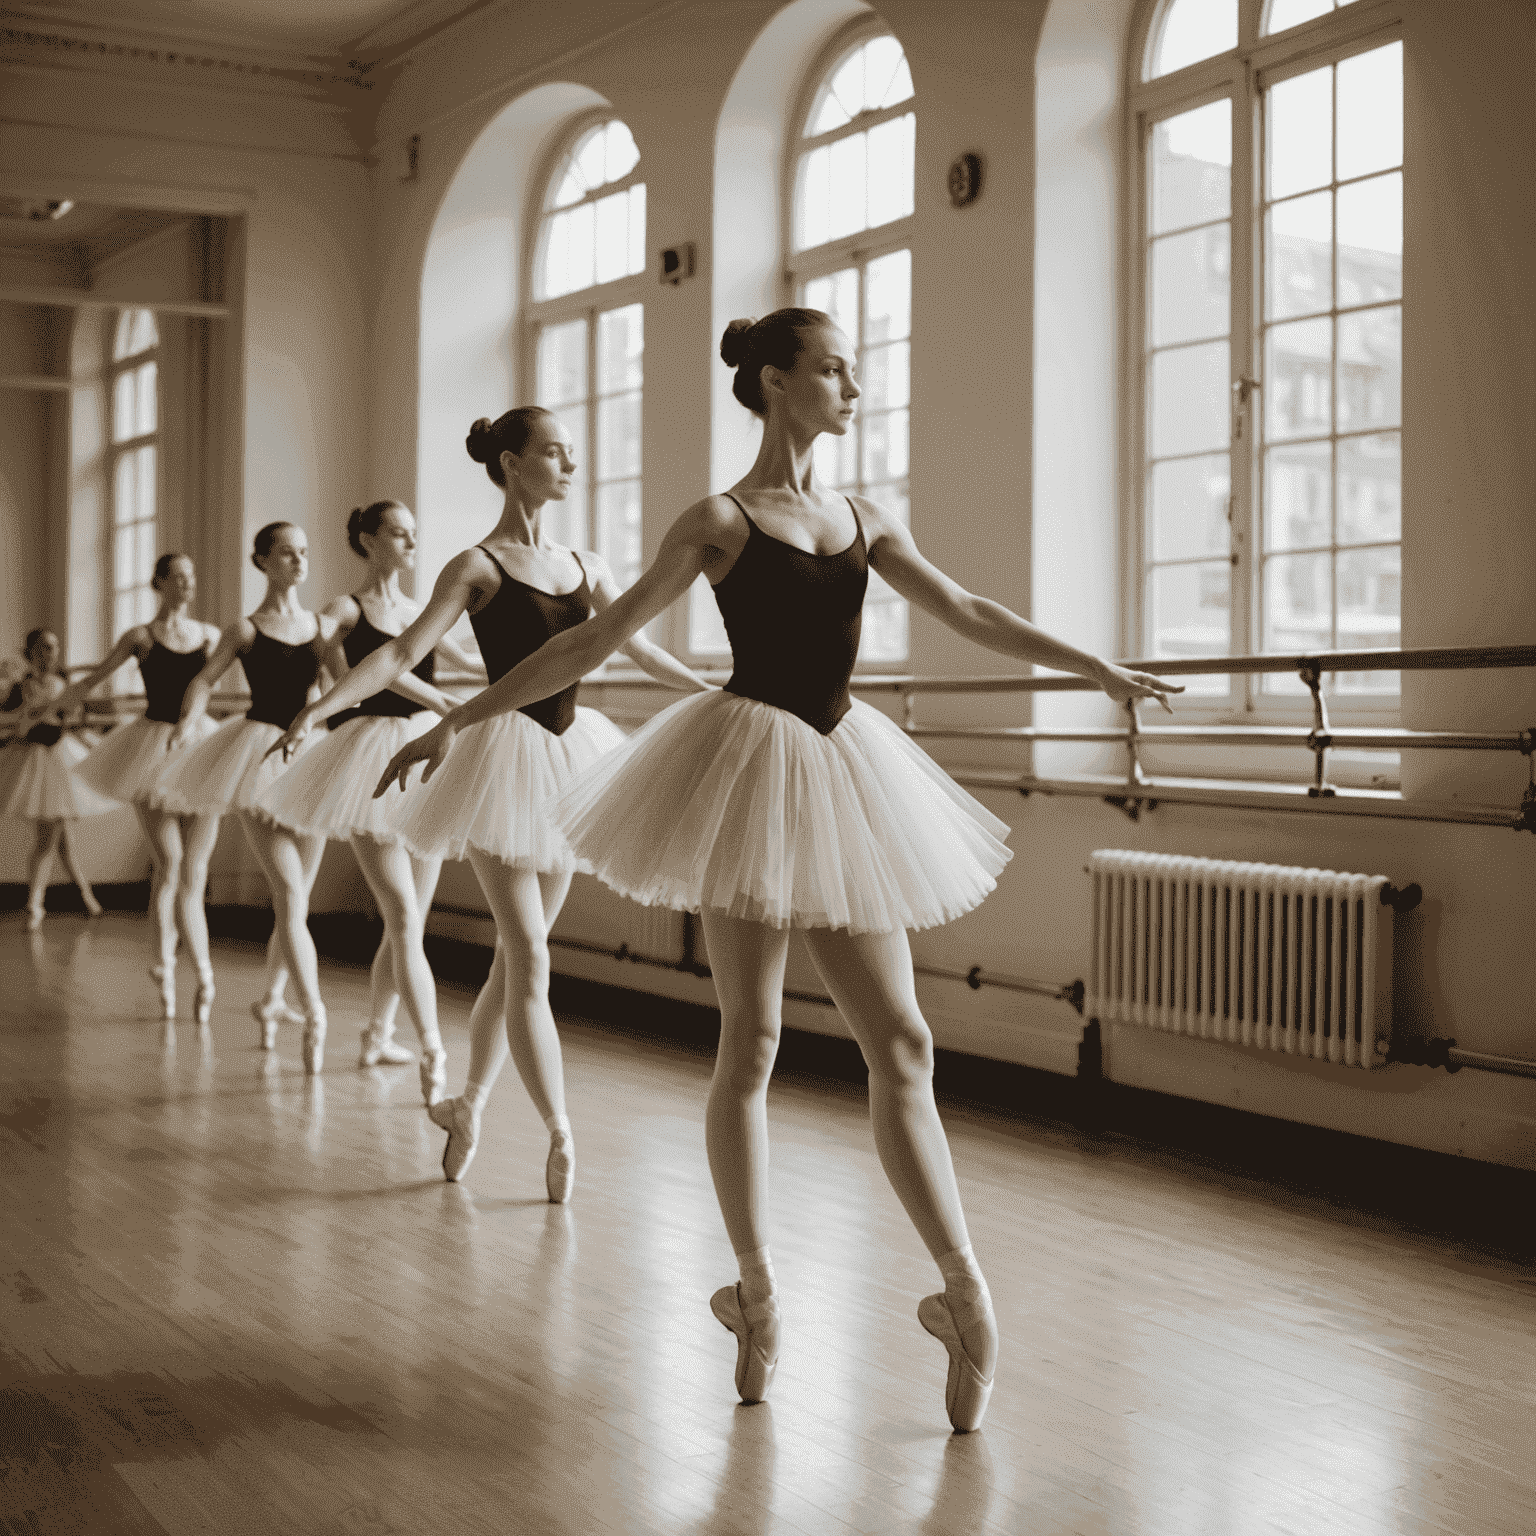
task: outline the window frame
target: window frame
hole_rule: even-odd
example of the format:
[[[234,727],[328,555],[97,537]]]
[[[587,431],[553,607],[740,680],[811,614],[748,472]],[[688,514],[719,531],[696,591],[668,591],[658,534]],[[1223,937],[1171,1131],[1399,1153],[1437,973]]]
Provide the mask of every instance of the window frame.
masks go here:
[[[118,516],[118,470],[123,457],[149,446],[155,450],[154,517],[148,520],[154,531],[157,554],[162,541],[166,480],[163,432],[164,416],[164,340],[158,315],[152,305],[136,304],[109,310],[105,376],[108,458],[106,480],[109,513],[105,528],[106,551],[103,563],[109,575],[111,596],[108,644],[125,628],[144,621],[135,616],[126,627],[117,625],[117,604],[120,594],[142,590],[143,582],[120,587],[116,540],[122,525]],[[120,377],[133,374],[151,361],[155,366],[155,428],[119,441],[116,436],[117,387]],[[117,357],[117,336],[128,316],[146,309],[153,319],[156,337],[155,345],[121,358]],[[147,520],[135,518],[135,525]]]
[[[797,203],[802,163],[812,150],[822,145],[920,110],[920,94],[914,81],[913,95],[895,106],[871,111],[847,124],[817,136],[802,134],[820,91],[839,64],[856,49],[877,38],[891,36],[907,52],[893,28],[879,15],[870,13],[853,19],[834,33],[806,69],[785,136],[781,188],[781,246],[784,256],[780,287],[783,305],[799,305],[802,287],[813,280],[852,267],[857,271],[860,337],[855,338],[861,362],[864,351],[863,330],[868,266],[883,257],[905,249],[912,259],[915,285],[916,257],[916,211],[901,218],[800,251],[795,249]],[[909,672],[911,665],[910,627],[906,654],[901,659],[857,661],[856,675]],[[858,481],[852,493],[865,496],[862,416],[856,418]],[[912,437],[910,430],[912,408],[909,401],[909,466],[907,476],[910,497]],[[916,338],[909,332],[909,347]]]
[[[1271,36],[1259,36],[1267,0],[1238,0],[1238,45],[1161,77],[1147,78],[1159,24],[1170,5],[1163,0],[1141,0],[1127,53],[1125,136],[1125,285],[1122,448],[1128,471],[1123,478],[1123,614],[1129,654],[1147,651],[1148,510],[1147,505],[1147,349],[1148,152],[1152,131],[1160,121],[1224,98],[1232,102],[1230,389],[1231,655],[1262,655],[1262,390],[1252,390],[1239,404],[1239,386],[1262,377],[1264,266],[1263,219],[1264,94],[1275,83],[1403,39],[1401,0],[1360,0]],[[1289,723],[1312,716],[1309,696],[1263,693],[1261,676],[1245,674],[1231,678],[1227,696],[1192,697],[1180,702],[1180,713],[1194,723]],[[1338,722],[1384,723],[1400,716],[1401,695],[1371,697],[1330,692],[1329,715]]]
[[[617,120],[629,126],[623,114],[609,104],[585,110],[569,119],[543,158],[530,185],[521,277],[524,299],[519,308],[514,375],[520,400],[538,404],[538,345],[543,328],[579,319],[586,320],[587,436],[586,462],[579,466],[586,497],[585,542],[576,547],[607,555],[597,548],[598,428],[600,393],[598,386],[598,318],[602,313],[636,304],[642,305],[642,327],[649,289],[649,194],[647,200],[645,248],[648,260],[642,271],[552,298],[537,299],[537,273],[544,253],[548,222],[556,210],[546,207],[556,173],[576,143],[592,129]],[[626,175],[599,190],[605,196],[645,182],[646,158],[643,149],[635,165]],[[646,522],[644,430],[646,391],[642,345],[640,502],[642,539]]]

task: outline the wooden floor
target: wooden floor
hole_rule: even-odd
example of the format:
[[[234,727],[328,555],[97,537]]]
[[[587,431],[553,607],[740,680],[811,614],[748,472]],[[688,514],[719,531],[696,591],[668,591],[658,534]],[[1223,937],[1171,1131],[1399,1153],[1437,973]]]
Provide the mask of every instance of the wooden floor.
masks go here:
[[[730,1386],[735,1344],[707,1311],[708,1293],[734,1276],[705,1167],[700,1116],[709,1063],[681,1049],[562,1021],[580,1162],[574,1204],[550,1208],[542,1194],[543,1131],[509,1068],[486,1114],[484,1143],[465,1186],[445,1185],[413,1070],[354,1068],[364,974],[326,967],[334,1046],[323,1078],[306,1083],[294,1031],[263,1056],[247,1011],[260,971],[254,946],[218,946],[219,1003],[211,1031],[155,1023],[143,918],[51,916],[35,941],[10,917],[0,928],[0,1523],[8,1533],[517,1533],[833,1536],[841,1532],[1113,1536],[1536,1532],[1536,1284],[1533,1272],[1193,1163],[1033,1124],[946,1112],[974,1234],[1003,1322],[1004,1354],[985,1431],[953,1438],[943,1415],[944,1352],[916,1324],[914,1306],[936,1277],[878,1170],[860,1093],[798,1082],[774,1088],[775,1261],[785,1291],[786,1341],[771,1405],[741,1409]],[[443,990],[453,1084],[463,1081],[468,995]]]

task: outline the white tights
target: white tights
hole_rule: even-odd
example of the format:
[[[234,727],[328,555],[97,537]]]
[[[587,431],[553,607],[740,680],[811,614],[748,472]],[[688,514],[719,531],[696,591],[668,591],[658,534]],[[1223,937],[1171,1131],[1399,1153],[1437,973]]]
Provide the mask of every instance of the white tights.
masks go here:
[[[351,837],[351,846],[383,919],[385,934],[372,963],[370,1025],[386,1037],[391,1033],[396,1010],[402,999],[425,1052],[441,1050],[437,1015],[435,982],[423,950],[424,921],[438,881],[442,860],[416,857],[400,844],[384,844],[360,833]]]
[[[150,911],[156,930],[159,966],[174,967],[178,934],[189,951],[200,981],[210,981],[212,974],[205,905],[208,865],[217,838],[219,819],[216,815],[181,815],[135,803],[134,808],[151,850],[152,868]]]
[[[324,850],[325,840],[279,827],[250,812],[240,812],[240,820],[249,843],[266,876],[274,904],[275,919],[274,932],[268,948],[268,999],[280,998],[287,971],[297,982],[305,1015],[314,1020],[324,1019],[324,1008],[319,991],[317,952],[307,927],[308,901]]]

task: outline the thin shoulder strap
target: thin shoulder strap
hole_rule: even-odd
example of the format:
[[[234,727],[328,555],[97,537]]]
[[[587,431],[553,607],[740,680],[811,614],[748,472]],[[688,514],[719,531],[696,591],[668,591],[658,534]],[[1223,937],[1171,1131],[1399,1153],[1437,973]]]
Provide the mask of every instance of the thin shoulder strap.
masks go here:
[[[744,506],[734,494],[730,492],[721,493],[734,504],[742,514],[751,530],[756,530],[756,526]]]
[[[859,514],[851,496],[845,493],[845,497],[855,518],[857,541],[867,549],[867,543]]]
[[[574,547],[570,551],[577,564],[582,576],[582,586],[577,591],[585,589],[590,597],[591,587],[590,580],[584,563],[579,553]]]
[[[492,552],[483,545],[476,544],[475,548],[483,552],[496,568],[503,581],[516,580],[510,577],[502,564]]]

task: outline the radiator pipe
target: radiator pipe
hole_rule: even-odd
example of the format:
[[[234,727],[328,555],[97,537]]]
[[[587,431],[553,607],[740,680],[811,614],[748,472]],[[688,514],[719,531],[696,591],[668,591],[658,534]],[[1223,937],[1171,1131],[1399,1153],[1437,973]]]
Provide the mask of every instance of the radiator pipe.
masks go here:
[[[1445,1068],[1450,1075],[1464,1068],[1536,1079],[1536,1060],[1503,1056],[1461,1049],[1454,1038],[1422,1039],[1394,1040],[1387,1058],[1388,1062],[1428,1066],[1432,1068]]]

